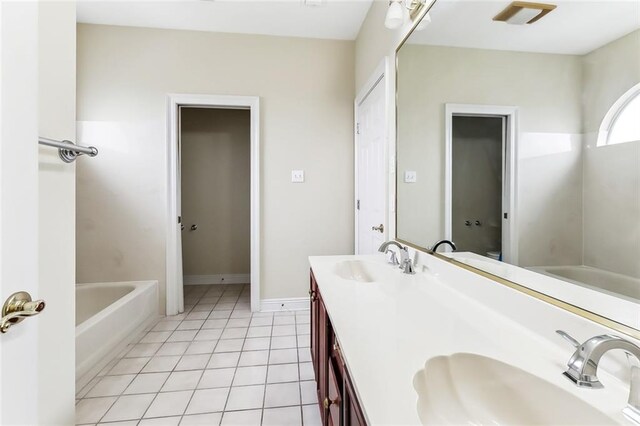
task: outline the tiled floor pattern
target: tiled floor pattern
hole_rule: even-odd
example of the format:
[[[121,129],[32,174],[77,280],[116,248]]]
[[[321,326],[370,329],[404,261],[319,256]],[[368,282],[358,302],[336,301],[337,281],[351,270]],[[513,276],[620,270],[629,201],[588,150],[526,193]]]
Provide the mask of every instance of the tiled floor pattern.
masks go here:
[[[77,394],[76,424],[138,426],[213,425],[300,425],[311,426],[320,424],[309,346],[309,311],[266,313],[250,313],[249,285],[185,286],[185,313],[163,319],[135,343],[130,345]]]

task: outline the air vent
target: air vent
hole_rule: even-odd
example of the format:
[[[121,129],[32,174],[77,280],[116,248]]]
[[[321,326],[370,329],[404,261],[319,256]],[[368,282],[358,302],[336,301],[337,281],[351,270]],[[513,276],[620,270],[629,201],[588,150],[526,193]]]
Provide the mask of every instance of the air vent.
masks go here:
[[[556,5],[530,2],[515,1],[492,19],[495,21],[505,22],[509,24],[518,25],[531,24],[539,20],[557,7]]]

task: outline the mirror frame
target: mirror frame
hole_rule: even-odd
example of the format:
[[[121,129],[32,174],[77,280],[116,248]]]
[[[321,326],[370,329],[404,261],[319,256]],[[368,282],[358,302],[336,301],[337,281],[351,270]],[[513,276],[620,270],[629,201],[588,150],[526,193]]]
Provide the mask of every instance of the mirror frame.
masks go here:
[[[483,277],[544,302],[631,337],[640,340],[640,330],[596,313],[533,289],[524,285],[474,267],[450,257],[434,252],[428,248],[422,247],[397,237],[397,229],[398,211],[397,207],[398,179],[397,173],[398,167],[398,105],[398,57],[400,50],[415,31],[417,26],[439,0],[432,0],[430,4],[425,4],[415,18],[409,31],[401,40],[395,50],[394,55],[395,76],[394,83],[394,140],[394,150],[396,175],[394,181],[394,191],[393,195],[396,208],[393,216],[395,220],[394,233],[394,240],[416,250],[430,255]]]

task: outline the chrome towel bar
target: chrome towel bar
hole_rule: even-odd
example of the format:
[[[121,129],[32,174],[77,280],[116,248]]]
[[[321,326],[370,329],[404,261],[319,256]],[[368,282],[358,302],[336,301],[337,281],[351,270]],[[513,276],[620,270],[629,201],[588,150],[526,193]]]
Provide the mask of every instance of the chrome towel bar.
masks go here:
[[[66,163],[72,163],[79,156],[85,154],[91,157],[97,156],[98,152],[97,148],[90,146],[89,147],[79,146],[68,140],[58,141],[51,139],[39,137],[39,144],[58,148],[60,158]]]

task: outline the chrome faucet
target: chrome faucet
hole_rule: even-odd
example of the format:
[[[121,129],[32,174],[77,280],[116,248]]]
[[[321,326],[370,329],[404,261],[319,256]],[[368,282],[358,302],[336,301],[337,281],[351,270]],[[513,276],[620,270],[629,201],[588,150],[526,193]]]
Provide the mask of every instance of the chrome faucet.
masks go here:
[[[431,249],[431,251],[435,253],[439,247],[441,245],[445,244],[450,246],[453,252],[454,251],[458,250],[456,246],[452,241],[444,239],[446,240],[441,240],[435,243]]]
[[[576,349],[567,364],[568,369],[562,374],[578,386],[593,389],[604,388],[597,376],[598,365],[601,358],[606,352],[615,349],[621,349],[625,351],[631,367],[630,392],[627,405],[623,410],[623,414],[631,421],[640,424],[640,347],[621,337],[610,335],[602,335],[593,337],[581,344],[562,330],[555,331],[572,344]]]
[[[403,246],[395,241],[391,240],[384,243],[379,247],[378,251],[386,254],[391,253],[389,263],[395,266],[399,266],[405,274],[415,274],[415,270],[413,264],[413,262],[410,258],[407,247]],[[399,263],[394,252],[388,247],[395,246],[399,249],[401,259]]]

